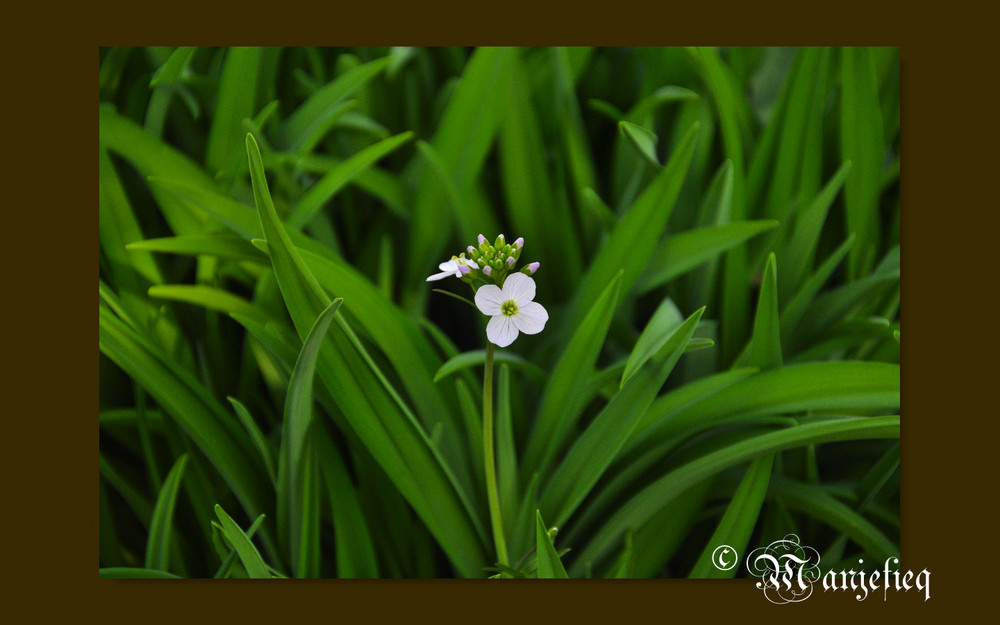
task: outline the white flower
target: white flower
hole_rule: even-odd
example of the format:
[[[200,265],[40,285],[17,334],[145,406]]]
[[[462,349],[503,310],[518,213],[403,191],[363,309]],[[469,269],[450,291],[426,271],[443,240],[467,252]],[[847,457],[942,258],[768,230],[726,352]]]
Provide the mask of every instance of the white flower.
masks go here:
[[[494,285],[485,285],[479,288],[475,296],[475,303],[483,313],[492,317],[487,326],[487,336],[490,341],[500,347],[506,347],[516,339],[519,333],[534,334],[541,332],[548,318],[547,311],[539,304],[532,301],[535,295],[536,289],[534,280],[523,273],[513,273],[506,278],[502,289]]]
[[[433,281],[440,280],[449,276],[461,277],[470,271],[470,267],[473,269],[478,269],[478,264],[469,259],[454,257],[450,260],[439,264],[440,273],[435,274],[427,278],[426,281]]]

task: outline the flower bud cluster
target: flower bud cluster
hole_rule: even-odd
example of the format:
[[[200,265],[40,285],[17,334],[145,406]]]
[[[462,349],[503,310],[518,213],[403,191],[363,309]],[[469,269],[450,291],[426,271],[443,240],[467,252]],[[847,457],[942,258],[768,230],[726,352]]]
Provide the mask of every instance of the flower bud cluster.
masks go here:
[[[524,239],[520,237],[511,243],[506,242],[504,235],[500,234],[491,244],[481,233],[478,237],[478,246],[468,246],[467,251],[470,259],[478,265],[484,282],[493,284],[502,285],[507,275],[513,272],[516,264],[520,258],[524,245]],[[534,262],[519,270],[523,273],[530,276],[538,269],[540,263]]]

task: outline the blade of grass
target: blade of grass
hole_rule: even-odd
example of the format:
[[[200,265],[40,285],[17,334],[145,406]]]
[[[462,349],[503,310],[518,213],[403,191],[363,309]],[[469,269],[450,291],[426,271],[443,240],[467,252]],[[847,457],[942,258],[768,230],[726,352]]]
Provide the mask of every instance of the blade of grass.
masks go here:
[[[853,162],[853,172],[845,184],[846,232],[857,234],[858,240],[848,256],[849,277],[856,279],[866,274],[874,263],[879,237],[878,205],[880,193],[880,181],[884,159],[884,141],[880,108],[870,48],[846,47],[840,49],[841,68],[840,135],[841,158]]]
[[[146,545],[145,568],[165,571],[170,568],[170,557],[171,541],[173,537],[173,519],[176,502],[188,456],[183,454],[177,460],[166,478],[160,491],[152,513],[150,527]]]
[[[622,269],[621,288],[623,292],[628,292],[636,281],[652,255],[666,225],[686,175],[696,143],[698,128],[696,123],[681,141],[668,162],[620,221],[602,246],[583,279],[571,306],[569,315],[562,325],[562,332],[567,335],[577,329],[609,284],[613,282],[617,273]]]
[[[449,359],[439,367],[433,378],[435,383],[458,372],[469,368],[481,366],[485,363],[486,350],[475,350],[470,352],[465,352]],[[494,356],[494,362],[498,364],[504,364],[518,369],[540,384],[545,382],[547,375],[543,370],[524,358],[512,352],[497,352]]]
[[[216,504],[215,512],[223,528],[225,536],[229,543],[236,552],[246,570],[249,577],[253,579],[271,579],[272,576],[258,551],[247,535],[225,511],[220,506]]]
[[[537,572],[537,579],[550,579],[554,578],[567,579],[568,575],[561,561],[542,519],[540,511],[536,511],[536,538]]]
[[[320,347],[332,321],[343,300],[335,299],[320,315],[305,339],[289,380],[285,406],[281,447],[279,452],[277,490],[279,533],[286,535],[291,555],[292,570],[297,578],[317,577],[319,573],[319,518],[318,489],[306,487],[315,484],[308,476],[316,467],[307,463],[312,457],[307,436],[312,424],[313,380]]]
[[[541,471],[550,464],[552,456],[579,416],[578,412],[582,407],[582,394],[575,390],[586,383],[595,365],[610,324],[618,299],[623,271],[619,271],[604,289],[572,336],[554,368],[540,400],[536,420],[525,450],[523,469],[525,476]]]
[[[581,561],[597,561],[618,544],[618,539],[629,529],[638,528],[658,510],[688,487],[724,470],[763,455],[810,444],[838,441],[891,438],[899,438],[899,416],[884,416],[880,417],[846,419],[808,424],[754,436],[689,462],[651,483],[625,503],[600,529],[578,556]]]
[[[694,313],[669,336],[656,355],[654,365],[640,369],[615,396],[576,440],[564,459],[548,480],[541,497],[542,506],[551,511],[558,525],[566,522],[611,463],[675,366],[692,336],[704,311],[704,307]]]
[[[758,304],[752,334],[749,353],[749,365],[758,368],[763,371],[782,367],[781,335],[779,325],[776,261],[773,252],[768,259],[758,300]]]
[[[228,49],[219,82],[206,150],[206,166],[213,172],[235,173],[241,164],[243,133],[242,120],[253,116],[255,110],[262,53],[262,48],[235,46]]]
[[[388,56],[364,64],[349,70],[335,80],[315,92],[283,123],[276,139],[276,145],[284,150],[295,151],[310,151],[329,128],[330,118],[339,113],[339,106],[347,98],[354,94],[387,67],[391,60]]]
[[[698,579],[702,578],[731,579],[738,571],[738,566],[723,571],[711,560],[718,545],[728,545],[738,554],[745,551],[758,520],[768,487],[774,462],[774,454],[760,456],[752,461],[745,475],[726,510],[688,577]]]
[[[345,185],[379,161],[410,141],[414,136],[413,132],[407,131],[388,138],[369,146],[334,166],[301,197],[292,209],[286,220],[286,227],[300,228],[308,223]]]
[[[423,430],[358,340],[342,315],[338,315],[325,349],[321,349],[318,365],[321,378],[362,441],[427,525],[462,574],[472,576],[479,573],[485,561],[485,535],[480,517],[474,513],[463,491],[457,487],[454,476]],[[253,186],[261,224],[284,301],[300,335],[304,337],[316,316],[329,304],[329,298],[308,268],[276,215],[265,180],[262,162],[253,137],[248,135],[247,140]]]
[[[776,221],[741,221],[703,227],[668,236],[652,257],[642,276],[636,284],[636,290],[641,294],[663,285],[713,259],[722,253],[762,233],[777,227],[780,223]]]

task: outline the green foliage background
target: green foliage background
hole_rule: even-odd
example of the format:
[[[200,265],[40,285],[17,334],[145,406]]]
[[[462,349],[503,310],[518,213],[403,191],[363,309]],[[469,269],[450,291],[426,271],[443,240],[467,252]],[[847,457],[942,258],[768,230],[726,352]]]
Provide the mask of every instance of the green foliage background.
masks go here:
[[[899,54],[896,48],[108,48],[100,53],[100,568],[105,577],[487,577],[732,577],[710,565],[714,545],[729,544],[742,554],[792,533],[821,552],[824,567],[880,561],[899,553]],[[458,281],[429,284],[424,279],[483,233],[492,240],[499,232],[526,238],[524,261],[540,260],[537,298],[551,313],[546,330],[498,352],[496,419],[500,500],[512,561],[496,568],[484,486],[481,414],[484,319],[460,302],[431,292],[434,285],[468,296]]]

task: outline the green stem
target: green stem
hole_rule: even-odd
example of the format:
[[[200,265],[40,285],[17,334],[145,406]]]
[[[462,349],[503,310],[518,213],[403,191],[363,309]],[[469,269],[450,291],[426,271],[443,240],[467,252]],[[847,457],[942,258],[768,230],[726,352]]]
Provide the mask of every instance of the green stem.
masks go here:
[[[493,416],[493,366],[494,346],[492,342],[487,342],[484,378],[483,417],[484,458],[485,464],[487,492],[496,551],[499,564],[507,566],[508,557],[501,516],[496,473]]]

